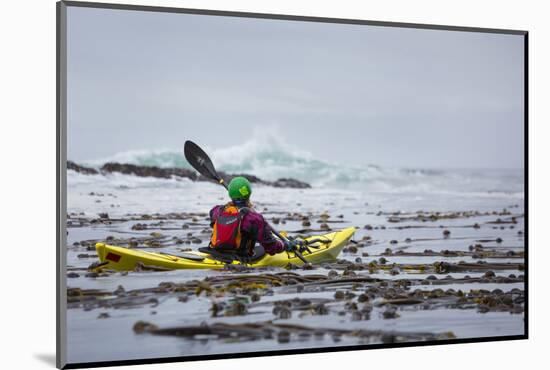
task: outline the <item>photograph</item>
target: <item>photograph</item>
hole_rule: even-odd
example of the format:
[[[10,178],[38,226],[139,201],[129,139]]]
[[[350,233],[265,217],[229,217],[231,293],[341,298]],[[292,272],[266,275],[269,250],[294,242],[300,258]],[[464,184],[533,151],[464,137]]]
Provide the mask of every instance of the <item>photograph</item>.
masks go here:
[[[59,307],[67,366],[132,361],[203,359],[527,338],[526,219],[526,62],[527,32],[466,28],[207,11],[158,11],[151,9],[68,4],[61,13],[64,45],[61,104],[66,106],[60,125],[65,141],[60,143],[63,185],[60,284],[65,307]]]

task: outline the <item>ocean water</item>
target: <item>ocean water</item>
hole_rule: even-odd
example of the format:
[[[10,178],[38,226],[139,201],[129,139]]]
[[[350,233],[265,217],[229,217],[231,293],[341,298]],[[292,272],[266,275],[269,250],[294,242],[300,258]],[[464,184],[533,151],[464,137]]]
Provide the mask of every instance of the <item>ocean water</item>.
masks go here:
[[[304,181],[316,187],[353,188],[371,191],[404,192],[446,192],[497,193],[521,195],[523,191],[523,169],[454,169],[412,168],[389,168],[367,163],[366,159],[363,164],[357,165],[327,161],[315,157],[310,153],[287,144],[282,138],[269,131],[254,133],[250,139],[238,145],[216,148],[204,147],[205,151],[210,155],[217,169],[229,173],[249,173],[267,180],[289,177]],[[107,162],[127,163],[147,166],[191,168],[184,157],[182,148],[174,149],[146,150],[121,152],[105,158],[84,161],[83,164],[98,167]]]
[[[374,244],[366,248],[370,257],[362,257],[365,263],[377,259],[387,247],[395,248],[390,240],[399,240],[397,247],[408,252],[455,250],[468,251],[468,246],[480,240],[491,239],[483,246],[521,251],[524,247],[523,230],[524,177],[522,169],[509,170],[451,169],[396,169],[367,164],[351,166],[323,161],[307,153],[290,149],[275,139],[267,137],[272,142],[247,142],[243,146],[212,150],[206,147],[218,169],[231,173],[245,172],[270,181],[285,176],[311,183],[312,189],[286,189],[254,185],[252,199],[256,208],[270,220],[288,212],[315,213],[326,212],[343,223],[330,224],[335,228],[358,226],[355,239],[371,236]],[[273,340],[238,343],[201,342],[179,338],[135,335],[131,328],[137,320],[151,321],[162,327],[193,325],[219,320],[230,323],[273,320],[272,308],[256,309],[251,315],[213,319],[209,315],[210,299],[199,297],[183,304],[174,297],[166,297],[153,313],[149,306],[125,309],[107,309],[110,319],[98,319],[99,310],[68,309],[68,345],[70,362],[78,362],[195,355],[358,344],[350,338],[336,344],[330,339],[282,344]],[[162,179],[116,174],[85,175],[72,171],[67,172],[67,212],[95,219],[99,213],[108,213],[111,218],[145,214],[179,212],[206,212],[214,205],[228,202],[226,191],[217,184],[177,178]],[[458,338],[465,338],[523,334],[523,315],[504,312],[479,313],[475,310],[437,309],[427,311],[403,309],[396,320],[384,320],[377,307],[370,320],[358,323],[336,315],[303,318],[293,317],[287,322],[323,327],[363,327],[373,329],[419,332],[437,332],[453,331]],[[152,230],[132,231],[130,222],[119,224],[70,227],[68,235],[68,266],[82,276],[67,281],[70,287],[114,290],[119,285],[132,289],[153,287],[164,281],[188,281],[224,272],[187,270],[163,272],[130,272],[126,277],[118,274],[99,278],[85,278],[86,267],[94,260],[77,258],[83,251],[71,244],[84,240],[148,235]],[[188,167],[182,152],[175,150],[121,152],[111,157],[80,163],[97,167],[109,161],[166,167]],[[444,219],[438,222],[423,224],[421,228],[397,229],[388,219],[389,212],[413,213],[420,210],[431,212],[474,211],[489,212],[472,218]],[[402,257],[395,255],[387,257],[389,263],[432,263],[436,261],[457,262],[464,257]],[[523,289],[523,284],[471,284],[449,284],[443,289]],[[514,227],[498,228],[491,223],[497,217],[491,213],[508,209],[519,221]],[[382,271],[372,275],[381,279],[424,278],[428,275],[401,273],[395,277]],[[177,220],[174,230],[158,230],[169,236],[181,236],[187,233]],[[262,296],[262,300],[290,298],[296,295],[277,288],[273,298]],[[277,227],[291,232],[302,228],[300,221],[290,221]],[[483,276],[480,272],[451,273],[454,278]],[[500,270],[496,276],[520,275],[524,272],[513,270]],[[442,238],[442,226],[453,232],[447,240]],[[358,254],[342,253],[341,258],[354,261]],[[512,259],[490,260],[486,262],[519,262]],[[411,221],[402,224],[416,226],[422,223]],[[330,291],[322,294],[332,298],[334,292]],[[504,239],[500,245],[494,241],[497,237]],[[480,223],[480,229],[472,228],[473,223]],[[320,268],[311,273],[327,273]],[[363,228],[372,224],[376,229]],[[406,244],[407,237],[414,241]]]
[[[424,207],[434,210],[442,206],[459,209],[504,203],[522,203],[524,195],[524,169],[441,169],[417,168],[388,168],[366,163],[362,165],[350,165],[322,160],[305,151],[290,146],[277,136],[268,132],[255,135],[241,145],[222,148],[204,148],[210,155],[217,169],[229,173],[248,173],[266,180],[275,180],[279,178],[294,178],[311,184],[313,188],[305,191],[290,189],[277,189],[255,186],[254,199],[263,203],[277,200],[281,203],[290,205],[295,202],[312,204],[319,207],[318,202],[342,202],[351,197],[361,201],[379,203],[397,210]],[[199,199],[217,200],[225,195],[221,187],[203,182],[198,183],[176,178],[168,180],[111,174],[105,175],[82,175],[69,170],[68,177],[69,199],[69,211],[73,208],[86,212],[74,194],[88,191],[116,191],[126,200],[123,211],[135,210],[165,212],[177,206],[196,211],[192,200]],[[191,168],[185,159],[182,150],[164,149],[153,151],[149,150],[118,153],[109,157],[81,162],[82,164],[98,168],[106,162],[115,162],[149,166]],[[106,208],[102,204],[92,208]],[[121,210],[111,210],[116,213]]]

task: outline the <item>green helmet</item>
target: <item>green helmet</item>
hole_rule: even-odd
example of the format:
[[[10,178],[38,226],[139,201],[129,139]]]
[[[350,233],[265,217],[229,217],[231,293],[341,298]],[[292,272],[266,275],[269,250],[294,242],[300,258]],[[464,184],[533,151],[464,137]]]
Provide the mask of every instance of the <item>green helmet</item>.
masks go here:
[[[234,177],[230,182],[228,186],[228,190],[229,196],[232,200],[239,200],[248,199],[252,192],[251,186],[249,181],[244,177]]]

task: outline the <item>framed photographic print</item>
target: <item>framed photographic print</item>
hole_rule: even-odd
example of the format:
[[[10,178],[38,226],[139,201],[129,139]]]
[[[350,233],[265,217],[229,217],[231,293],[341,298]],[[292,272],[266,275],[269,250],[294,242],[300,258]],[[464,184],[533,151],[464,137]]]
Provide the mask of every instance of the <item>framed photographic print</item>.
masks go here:
[[[527,339],[527,31],[446,26],[67,1],[58,3],[58,216],[58,305],[57,366],[69,368],[180,361],[519,339]]]

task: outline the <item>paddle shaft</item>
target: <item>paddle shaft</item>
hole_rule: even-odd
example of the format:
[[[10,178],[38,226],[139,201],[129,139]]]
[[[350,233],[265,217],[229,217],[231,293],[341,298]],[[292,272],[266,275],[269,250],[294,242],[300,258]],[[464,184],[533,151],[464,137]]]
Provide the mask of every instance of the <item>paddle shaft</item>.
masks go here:
[[[273,234],[277,236],[278,238],[284,242],[288,242],[288,239],[286,238],[282,235],[276,230],[266,221],[266,222],[268,226],[271,230]],[[294,254],[305,264],[309,264],[309,263],[303,256],[300,251],[296,250],[293,250]],[[219,184],[223,185],[227,191],[228,187],[224,180],[220,178],[218,181]],[[216,173],[215,176],[219,178],[219,175],[218,177]]]
[[[277,231],[266,221],[266,222],[271,229],[271,230],[277,237],[283,241],[288,241],[288,239],[283,236]],[[222,186],[223,185],[226,190],[228,189],[228,187],[226,183],[225,183],[222,178],[219,182]]]

